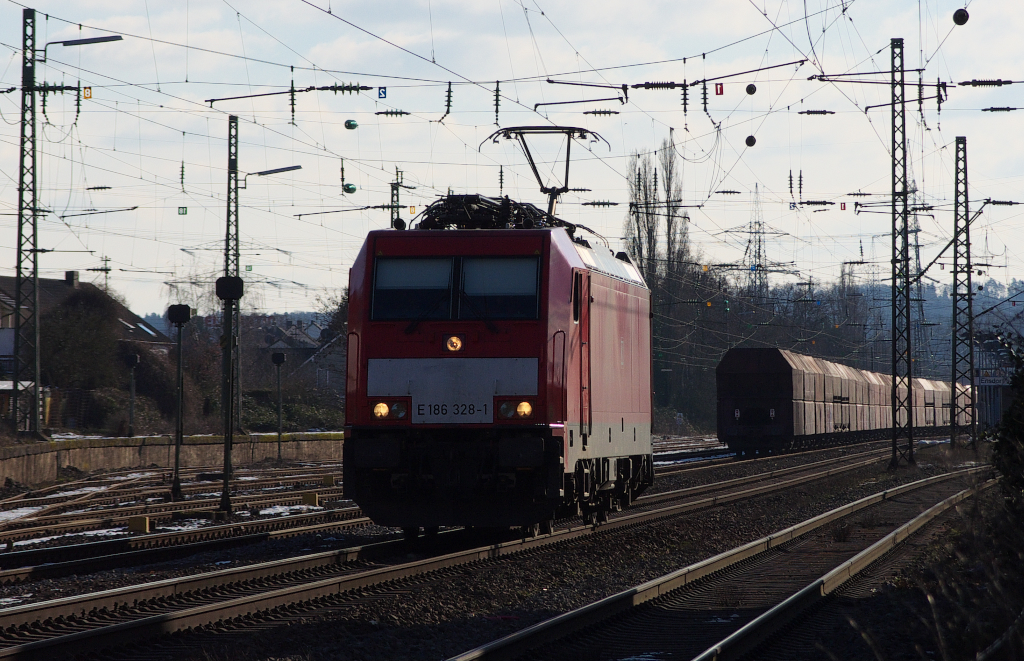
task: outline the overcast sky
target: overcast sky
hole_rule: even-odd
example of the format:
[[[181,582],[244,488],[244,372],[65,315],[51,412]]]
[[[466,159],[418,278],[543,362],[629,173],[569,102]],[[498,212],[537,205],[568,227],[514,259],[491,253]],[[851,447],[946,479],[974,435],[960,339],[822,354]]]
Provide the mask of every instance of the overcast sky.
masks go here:
[[[334,0],[40,0],[37,44],[112,34],[124,35],[120,42],[72,47],[50,45],[36,80],[92,88],[77,113],[75,93],[46,95],[46,115],[39,104],[40,200],[47,213],[40,221],[41,276],[58,277],[75,268],[86,280],[103,281],[101,257],[109,257],[110,281],[138,313],[161,312],[178,298],[177,287],[208,287],[223,268],[228,114],[239,115],[242,173],[301,164],[301,171],[247,179],[240,216],[248,308],[268,312],[306,310],[347,284],[348,270],[368,230],[388,227],[388,211],[355,209],[388,203],[396,167],[405,173],[401,202],[419,210],[449,190],[498,196],[501,171],[504,192],[521,201],[544,202],[524,156],[511,143],[482,143],[496,128],[495,85],[498,80],[499,126],[555,124],[585,127],[600,134],[609,144],[574,145],[570,185],[592,191],[564,196],[557,213],[603,233],[617,249],[628,202],[626,163],[630,152],[655,150],[670,136],[683,162],[684,203],[690,205],[690,235],[712,265],[742,261],[756,185],[768,228],[768,258],[793,274],[772,274],[773,283],[835,279],[841,263],[861,258],[888,271],[890,216],[855,212],[853,202],[886,202],[891,187],[889,108],[864,109],[889,101],[889,86],[809,81],[812,75],[889,70],[891,37],[903,37],[907,69],[923,67],[925,83],[989,79],[1024,80],[1024,8],[1011,0],[969,2],[970,21],[956,28],[951,15],[964,4],[947,0],[693,0],[583,3],[540,0],[353,2]],[[1024,83],[1000,87],[952,87],[940,110],[932,99],[917,113],[917,72],[907,72],[911,169],[922,203],[936,208],[920,218],[921,261],[928,263],[951,236],[955,136],[967,135],[971,207],[985,198],[1024,201],[1021,112],[983,112],[988,107],[1024,107]],[[1024,277],[1021,207],[988,207],[973,227],[974,257],[999,281]],[[0,94],[0,259],[3,274],[14,273],[20,92]],[[0,91],[21,86],[22,5],[0,3]],[[617,89],[549,84],[545,80],[612,85],[721,78],[721,94],[709,83],[708,114],[701,107],[701,86],[690,87],[686,114],[678,90],[629,90],[628,103],[597,101],[534,108],[535,104],[620,97]],[[292,81],[297,89],[354,83],[373,88],[354,94],[312,91],[295,94],[294,122],[288,94],[210,102],[206,100],[287,91]],[[536,143],[546,184],[554,183],[563,142]],[[789,172],[803,175],[803,200],[829,200],[835,205],[791,207]],[[359,189],[349,196],[341,191],[341,162],[346,179]],[[618,207],[581,206],[586,201],[619,202]],[[448,82],[452,88],[451,112],[444,117]],[[873,277],[870,263],[855,272],[866,280]],[[949,266],[932,274],[948,283]],[[855,78],[886,82],[885,74]],[[582,114],[589,110],[617,111],[610,115]],[[376,115],[398,109],[409,115]]]

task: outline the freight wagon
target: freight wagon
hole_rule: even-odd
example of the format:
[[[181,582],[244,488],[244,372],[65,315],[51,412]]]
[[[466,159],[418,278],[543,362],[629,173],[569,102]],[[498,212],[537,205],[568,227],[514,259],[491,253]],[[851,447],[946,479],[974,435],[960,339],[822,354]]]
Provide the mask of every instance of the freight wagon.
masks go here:
[[[892,429],[891,376],[863,370],[777,348],[733,348],[726,353],[717,368],[717,426],[719,439],[739,454],[789,451],[813,447],[888,438]],[[950,432],[951,388],[948,382],[914,378],[913,383],[913,418],[916,435],[931,436]],[[965,387],[957,385],[957,397],[965,398]],[[967,425],[971,422],[962,413],[957,425]]]

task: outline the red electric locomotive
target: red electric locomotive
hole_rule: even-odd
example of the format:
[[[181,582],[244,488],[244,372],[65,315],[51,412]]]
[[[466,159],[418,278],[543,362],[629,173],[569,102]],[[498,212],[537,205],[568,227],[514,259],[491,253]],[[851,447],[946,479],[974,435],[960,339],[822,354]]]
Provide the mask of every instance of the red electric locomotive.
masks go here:
[[[416,230],[370,232],[350,272],[347,398],[344,491],[378,524],[405,528],[407,537],[442,526],[522,527],[529,532],[548,529],[555,518],[581,514],[589,521],[601,521],[609,511],[626,505],[653,482],[651,436],[650,292],[629,258],[577,237],[579,227],[559,220],[532,205],[474,195],[450,195],[427,207]]]

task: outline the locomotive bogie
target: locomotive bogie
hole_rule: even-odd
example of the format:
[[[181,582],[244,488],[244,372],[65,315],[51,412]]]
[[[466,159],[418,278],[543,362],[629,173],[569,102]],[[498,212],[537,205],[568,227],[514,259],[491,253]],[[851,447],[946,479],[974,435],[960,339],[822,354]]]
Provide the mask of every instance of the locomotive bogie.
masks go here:
[[[753,349],[741,348],[728,351],[718,366],[718,438],[740,453],[783,451],[885,438],[891,434],[893,416],[891,402],[891,377],[779,349]],[[915,378],[910,414],[919,433],[935,434],[945,432],[950,424],[951,389],[948,383]],[[964,386],[957,385],[957,397],[963,397]],[[899,421],[904,424],[907,411],[901,411]],[[906,389],[900,385],[900,393],[905,397]]]

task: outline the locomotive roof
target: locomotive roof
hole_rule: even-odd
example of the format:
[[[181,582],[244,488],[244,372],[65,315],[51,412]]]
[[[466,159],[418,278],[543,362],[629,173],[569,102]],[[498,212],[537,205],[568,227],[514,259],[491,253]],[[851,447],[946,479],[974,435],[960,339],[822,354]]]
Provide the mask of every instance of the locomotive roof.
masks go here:
[[[572,249],[583,263],[576,265],[646,288],[646,282],[626,252],[615,253],[605,245],[593,245],[599,241],[606,243],[604,238],[583,225],[568,222],[549,214],[533,204],[513,201],[507,196],[500,198],[491,198],[476,194],[460,195],[450,194],[432,202],[418,217],[418,222],[414,226],[416,230],[446,231],[457,230],[551,230],[553,241],[566,256],[570,258]],[[593,242],[578,235],[577,230],[588,232],[597,239]]]

